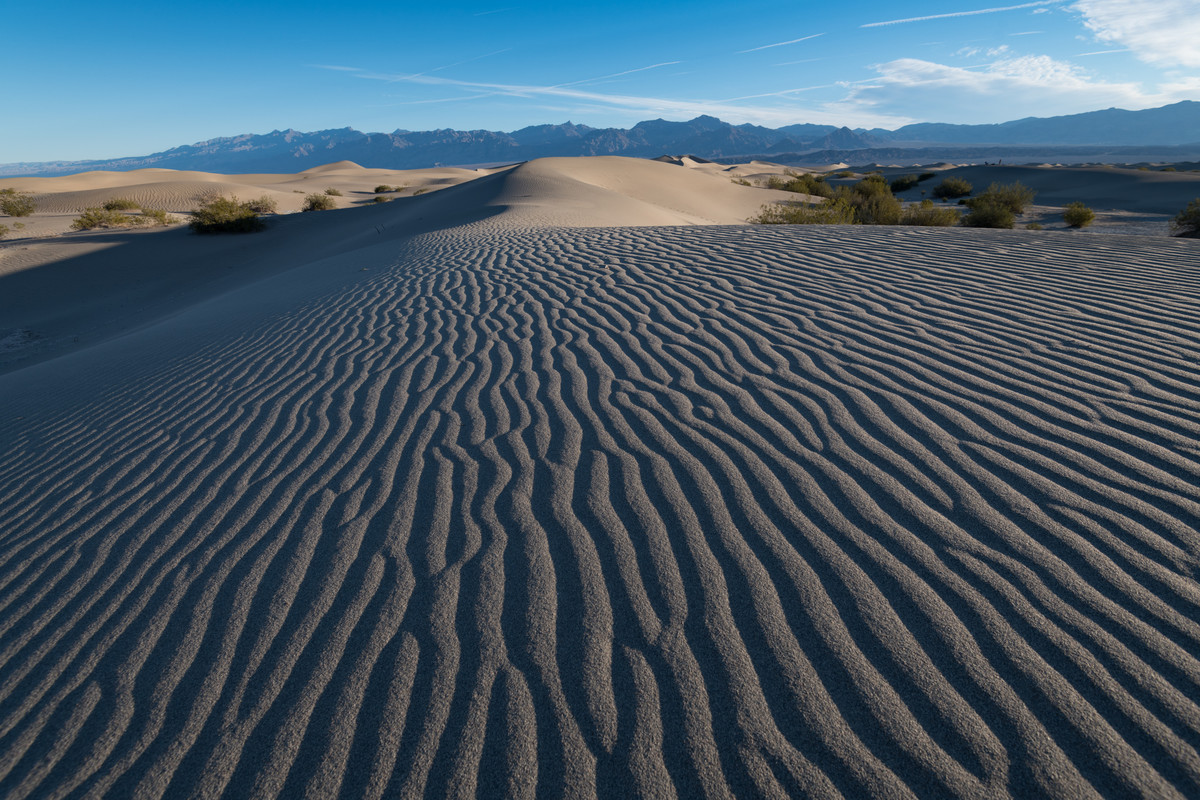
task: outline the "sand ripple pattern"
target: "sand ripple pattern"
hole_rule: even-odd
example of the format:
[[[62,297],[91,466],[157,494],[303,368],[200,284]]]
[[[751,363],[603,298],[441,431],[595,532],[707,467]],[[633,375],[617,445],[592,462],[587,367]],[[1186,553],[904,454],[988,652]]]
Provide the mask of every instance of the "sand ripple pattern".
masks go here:
[[[10,797],[1106,797],[1200,796],[1200,250],[1185,242],[917,230],[662,228],[521,231],[476,227],[406,241],[344,290],[232,329],[175,356],[129,366],[44,413],[0,422],[0,796]]]

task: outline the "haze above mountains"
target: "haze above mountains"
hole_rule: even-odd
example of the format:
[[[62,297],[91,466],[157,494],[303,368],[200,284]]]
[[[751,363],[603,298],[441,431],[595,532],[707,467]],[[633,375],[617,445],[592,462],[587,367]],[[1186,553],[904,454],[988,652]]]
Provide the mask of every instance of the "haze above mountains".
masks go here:
[[[289,130],[218,138],[147,155],[104,160],[0,164],[0,176],[53,176],[93,170],[124,171],[147,168],[248,173],[293,172],[338,161],[352,161],[366,167],[408,169],[434,166],[511,162],[550,156],[616,155],[654,157],[667,153],[687,153],[709,159],[762,158],[786,163],[852,159],[857,163],[878,160],[918,160],[988,158],[1005,152],[1011,158],[1060,155],[1070,158],[1131,156],[1158,152],[1176,159],[1200,153],[1200,102],[1184,101],[1158,108],[1135,111],[1113,109],[1047,118],[1028,118],[992,125],[917,123],[894,130],[838,128],[832,125],[796,124],[774,129],[749,124],[733,125],[707,115],[684,122],[645,120],[628,129],[592,127],[570,123],[531,126],[513,132],[444,130],[365,133],[349,128],[308,132]]]

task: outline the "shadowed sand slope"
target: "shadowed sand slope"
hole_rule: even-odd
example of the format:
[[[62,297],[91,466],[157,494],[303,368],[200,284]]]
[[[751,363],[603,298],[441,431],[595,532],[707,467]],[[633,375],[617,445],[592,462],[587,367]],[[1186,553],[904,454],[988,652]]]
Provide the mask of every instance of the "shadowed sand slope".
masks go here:
[[[1200,252],[1193,242],[961,230],[704,227],[520,228],[488,216],[480,223],[362,246],[203,302],[141,331],[0,377],[0,795],[8,797],[786,797],[1193,797],[1200,793],[1200,496]],[[431,198],[487,189],[494,176]]]

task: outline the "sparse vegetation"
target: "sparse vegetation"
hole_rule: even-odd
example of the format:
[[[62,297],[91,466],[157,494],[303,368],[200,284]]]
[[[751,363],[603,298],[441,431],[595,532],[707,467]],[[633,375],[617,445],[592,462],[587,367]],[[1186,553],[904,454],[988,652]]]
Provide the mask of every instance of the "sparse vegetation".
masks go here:
[[[1187,206],[1174,217],[1170,224],[1171,231],[1175,236],[1200,238],[1200,198],[1195,198]]]
[[[731,182],[738,185],[747,186],[753,186],[753,184],[748,180],[744,178],[732,178]]]
[[[1027,230],[1043,230],[1043,226],[1036,222],[1031,222],[1025,226]]]
[[[372,197],[371,203],[384,203],[389,202],[391,198],[376,195],[378,196]]]
[[[1091,224],[1095,218],[1094,211],[1081,202],[1073,202],[1064,207],[1063,217],[1064,221],[1072,228],[1082,228]]]
[[[335,188],[331,187],[325,189],[324,191],[325,195],[337,197],[343,196],[342,192]]]
[[[1176,172],[1177,168],[1173,166],[1168,166],[1163,168],[1161,171],[1164,172]]]
[[[36,209],[35,203],[27,193],[21,192],[13,188],[0,189],[0,213],[13,217],[23,217],[32,215]]]
[[[936,172],[923,172],[918,175],[918,181],[923,182],[932,178],[936,177]]]
[[[304,212],[336,209],[336,203],[331,197],[326,194],[320,194],[314,193],[306,195],[302,208],[303,213]]]
[[[900,220],[900,225],[948,227],[956,225],[960,219],[959,213],[953,208],[939,207],[930,200],[926,199],[917,204],[911,204],[905,208]]]
[[[936,186],[932,189],[932,196],[941,199],[951,199],[964,197],[970,194],[973,188],[971,184],[963,178],[951,176],[944,179]]]
[[[415,196],[429,191],[429,187],[419,187],[412,192],[413,196]]]
[[[166,211],[161,209],[146,208],[142,207],[141,212],[142,219],[146,225],[156,224],[162,226],[169,226],[174,220]]]
[[[854,172],[850,170],[844,170],[833,174],[833,177],[838,178],[854,178]]]
[[[985,192],[965,201],[965,204],[971,211],[963,217],[962,224],[969,227],[1002,228],[1014,228],[1016,216],[1024,212],[1026,206],[1031,203],[1036,193],[1028,187],[1018,182],[1011,184],[991,184]]]
[[[71,229],[83,231],[98,228],[122,228],[135,226],[137,222],[135,218],[116,210],[110,210],[99,207],[89,207],[78,217],[72,222]]]
[[[749,219],[752,224],[834,224],[843,225],[855,223],[855,212],[844,200],[827,200],[820,204],[794,203],[775,203],[762,206],[758,215]]]
[[[767,179],[766,188],[829,198],[834,195],[834,188],[827,183],[822,176],[809,173],[803,174],[788,171],[784,176],[772,176]]]
[[[395,186],[384,184],[375,187],[374,192],[377,194],[400,192],[405,187],[401,186]]]
[[[193,213],[193,217],[189,224],[193,231],[204,234],[219,233],[242,233],[262,230],[265,226],[258,213],[246,202],[241,202],[235,197],[216,196],[202,201],[199,209]]]
[[[276,199],[268,195],[264,195],[244,202],[246,206],[258,214],[277,214],[278,204]]]
[[[899,200],[893,196],[885,178],[879,174],[870,174],[850,187],[842,186],[837,188],[833,199],[843,201],[853,209],[856,224],[866,224],[894,225],[899,223],[902,213],[902,206]]]
[[[897,177],[891,181],[890,188],[893,193],[904,191],[916,187],[919,181],[918,175],[910,174]]]
[[[0,224],[0,239],[5,238],[10,231],[10,230],[7,226]]]
[[[139,203],[131,199],[118,197],[110,199],[101,206],[104,210],[111,211],[117,211],[136,210],[141,208]]]

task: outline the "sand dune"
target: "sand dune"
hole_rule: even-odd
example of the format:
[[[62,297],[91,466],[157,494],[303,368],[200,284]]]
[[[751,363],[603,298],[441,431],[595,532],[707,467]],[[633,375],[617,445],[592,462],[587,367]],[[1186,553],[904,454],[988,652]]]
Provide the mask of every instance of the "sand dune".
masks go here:
[[[130,235],[68,267],[143,263],[173,247],[198,274],[158,293],[137,324],[0,375],[0,795],[146,797],[1186,797],[1200,795],[1200,292],[1200,248],[1195,241],[980,230],[676,225],[728,219],[752,191],[676,166],[549,160],[381,207],[290,217],[260,236],[202,240],[179,231]],[[75,310],[54,324],[111,316],[122,293],[114,288],[103,311],[67,285]],[[55,283],[25,284],[49,320]],[[241,278],[198,275],[224,258],[250,272]],[[0,278],[0,299],[19,275],[47,267],[35,262]]]

